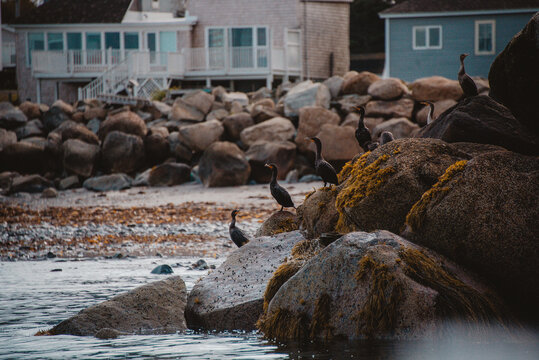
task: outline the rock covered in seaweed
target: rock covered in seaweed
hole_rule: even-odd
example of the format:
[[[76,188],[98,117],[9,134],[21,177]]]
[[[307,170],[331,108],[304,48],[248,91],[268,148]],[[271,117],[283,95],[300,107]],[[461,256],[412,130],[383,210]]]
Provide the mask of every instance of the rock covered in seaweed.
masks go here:
[[[257,230],[256,235],[257,237],[264,236],[269,236],[291,231],[298,230],[297,216],[289,211],[277,211],[262,223],[261,227]]]
[[[306,232],[306,236],[310,239],[317,237],[323,233],[334,231],[336,225],[339,218],[339,214],[335,206],[336,197],[338,193],[336,187],[320,188],[307,195],[303,203],[297,208],[298,221],[301,225],[301,229]]]

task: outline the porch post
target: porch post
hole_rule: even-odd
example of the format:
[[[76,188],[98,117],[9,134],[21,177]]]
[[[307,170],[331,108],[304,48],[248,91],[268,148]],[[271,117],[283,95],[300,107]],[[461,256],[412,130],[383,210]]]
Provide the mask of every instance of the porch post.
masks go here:
[[[211,88],[211,80],[208,76],[208,78],[206,78],[206,86],[207,88]]]
[[[37,103],[41,103],[41,81],[38,77],[37,82],[36,95],[37,99]]]
[[[274,76],[270,74],[270,75],[267,76],[266,81],[266,87],[271,90],[272,90],[273,77]]]

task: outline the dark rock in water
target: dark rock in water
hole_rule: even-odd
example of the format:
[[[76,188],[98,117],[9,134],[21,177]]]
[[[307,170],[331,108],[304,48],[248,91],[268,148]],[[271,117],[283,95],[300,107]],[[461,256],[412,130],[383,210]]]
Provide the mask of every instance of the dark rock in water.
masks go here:
[[[251,145],[245,155],[248,160],[251,167],[251,178],[258,183],[268,183],[271,179],[271,170],[264,166],[269,163],[276,163],[278,170],[278,180],[284,180],[289,171],[294,167],[295,163],[296,149],[296,145],[290,141],[272,142],[267,142],[261,141]]]
[[[539,154],[539,142],[528,130],[519,123],[508,109],[487,96],[482,95],[467,98],[447,110],[434,121],[419,131],[416,137],[427,138],[437,138],[451,143],[456,142],[469,142],[498,145],[513,151],[525,154]]]
[[[508,107],[518,120],[539,137],[539,118],[537,108],[539,101],[539,54],[539,16],[537,12],[522,30],[514,36],[505,48],[496,58],[491,66],[488,78],[491,87],[489,95],[497,101]]]
[[[203,183],[207,187],[231,186],[244,185],[248,182],[251,169],[249,164],[245,157],[244,153],[235,144],[228,142],[215,142],[204,151],[199,163],[199,176]]]
[[[320,176],[313,174],[309,174],[302,176],[299,180],[300,183],[322,181],[322,179]]]
[[[46,254],[46,257],[50,259],[52,258],[56,258],[56,255],[50,251]]]
[[[58,324],[48,332],[52,335],[68,334],[82,336],[95,336],[101,329],[112,329],[121,333],[134,334],[157,334],[168,333],[186,330],[184,311],[187,295],[184,282],[178,275],[161,281],[151,283],[122,294],[116,296],[109,300],[82,310],[74,316]]]
[[[63,162],[64,168],[67,172],[82,176],[83,177],[88,177],[92,175],[94,169],[94,165],[98,157],[100,149],[98,145],[90,144],[78,139],[69,139],[63,143]]]
[[[192,268],[196,270],[205,270],[209,269],[209,267],[206,261],[202,259],[199,259],[196,263],[192,264]]]
[[[462,161],[451,166],[439,180],[411,209],[406,219],[407,229],[405,236],[415,243],[427,246],[450,258],[469,269],[473,270],[490,282],[510,304],[528,320],[538,321],[537,299],[539,299],[539,268],[536,263],[539,252],[539,244],[537,240],[539,212],[539,159],[505,151],[498,151],[478,155],[468,162]]]
[[[296,215],[288,211],[278,211],[273,213],[269,218],[265,220],[261,226],[257,231],[255,237],[276,235],[276,234],[298,230],[298,224]]]
[[[104,191],[119,190],[126,189],[131,187],[132,179],[125,174],[117,173],[119,174],[115,174],[99,176],[87,179],[83,184],[83,187],[89,190],[96,191]]]
[[[65,190],[80,187],[80,183],[79,179],[77,175],[73,175],[60,180],[58,188],[61,190]]]
[[[43,177],[39,175],[28,175],[24,176],[15,177],[12,182],[10,190],[10,193],[24,192],[33,193],[40,193],[44,190],[48,188],[53,186],[52,182]]]
[[[125,257],[122,253],[118,253],[114,255],[113,258],[118,259],[122,259],[126,257],[126,255]]]
[[[171,274],[173,273],[173,269],[168,265],[164,264],[166,265],[160,265],[154,268],[151,272],[153,274]]]
[[[62,272],[62,269],[60,268],[55,268],[57,269],[52,269],[51,272]]]
[[[127,134],[119,131],[111,131],[106,137],[102,147],[102,160],[105,167],[107,169],[111,172],[118,172],[131,173],[142,167],[145,154],[143,141],[139,136]]]
[[[255,329],[255,323],[263,310],[263,298],[267,283],[273,273],[283,261],[285,257],[289,256],[292,248],[295,244],[304,239],[299,231],[274,236],[251,239],[249,243],[234,251],[223,264],[200,281],[195,285],[189,296],[185,314],[190,329],[204,329],[221,331],[238,329],[251,330]]]
[[[17,128],[25,125],[27,121],[27,117],[22,111],[15,107],[9,102],[0,102],[0,128],[4,128],[9,130]]]
[[[123,333],[114,329],[108,328],[103,328],[96,332],[95,336],[96,338],[105,340],[110,339],[114,339],[118,338],[118,336],[123,334]]]
[[[43,191],[41,195],[42,198],[56,198],[58,195],[58,193],[56,189],[52,187],[50,187],[44,190]]]
[[[479,332],[487,325],[496,324],[504,326],[508,317],[502,311],[503,307],[498,297],[477,281],[474,277],[446,259],[424,248],[419,247],[388,231],[377,231],[373,233],[357,232],[344,235],[309,260],[279,287],[270,289],[273,296],[265,299],[268,304],[267,311],[257,324],[267,337],[278,340],[328,340],[340,338],[355,339],[359,338],[412,340],[433,338],[444,336],[443,327],[444,321],[459,319],[466,327],[467,335],[475,330]],[[280,268],[283,272],[287,261]],[[276,285],[270,281],[271,287]]]
[[[49,132],[59,127],[62,123],[71,119],[70,115],[68,115],[59,107],[51,107],[43,116],[43,122],[45,127]]]
[[[191,169],[188,165],[179,163],[165,163],[155,167],[150,171],[148,181],[151,186],[168,186],[179,185],[189,181],[190,179]]]

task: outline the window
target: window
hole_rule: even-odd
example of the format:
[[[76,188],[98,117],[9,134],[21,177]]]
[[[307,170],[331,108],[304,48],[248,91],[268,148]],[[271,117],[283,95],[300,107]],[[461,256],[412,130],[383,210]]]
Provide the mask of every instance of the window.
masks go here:
[[[48,33],[47,36],[47,42],[48,50],[57,50],[62,51],[64,47],[63,44],[63,33]]]
[[[257,58],[257,67],[264,68],[268,66],[268,49],[266,48],[267,42],[267,38],[266,34],[267,34],[266,28],[260,26],[257,30],[257,45],[258,47],[256,56]]]
[[[101,34],[99,33],[86,33],[86,49],[89,50],[101,50]]]
[[[32,61],[32,52],[35,50],[44,50],[45,46],[44,33],[28,33],[27,39],[28,45],[28,60],[27,58],[28,65],[31,65]]]
[[[70,50],[81,50],[82,48],[82,34],[80,33],[69,33],[68,31],[67,36],[67,49]]]
[[[224,42],[225,44],[224,37],[224,29],[209,29],[208,34],[208,45],[210,48],[213,47],[224,47]]]
[[[105,35],[105,49],[110,49],[108,48],[116,49],[116,50],[120,49],[120,33],[118,32],[106,32]]]
[[[139,49],[139,34],[136,32],[128,32],[124,33],[124,46],[126,50],[134,50]]]
[[[479,21],[475,21],[475,55],[491,55],[495,54],[495,20],[481,20]]]
[[[438,25],[433,26],[413,26],[413,50],[434,49],[442,49],[442,27]]]

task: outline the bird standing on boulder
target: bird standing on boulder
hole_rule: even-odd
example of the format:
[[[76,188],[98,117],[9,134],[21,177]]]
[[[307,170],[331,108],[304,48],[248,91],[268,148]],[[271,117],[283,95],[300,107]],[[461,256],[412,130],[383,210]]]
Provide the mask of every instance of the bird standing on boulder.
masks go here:
[[[296,208],[292,200],[290,195],[287,190],[282,187],[277,183],[277,179],[278,171],[277,166],[272,163],[270,164],[265,164],[265,168],[266,167],[270,168],[272,172],[272,176],[270,184],[270,190],[272,195],[278,203],[282,206],[280,210],[282,212],[284,207],[291,207]]]
[[[336,172],[332,165],[323,159],[321,152],[322,150],[322,145],[320,140],[316,137],[307,138],[316,144],[316,148],[315,165],[316,174],[320,176],[324,182],[324,186],[325,188],[327,183],[338,185],[338,180]]]
[[[430,124],[433,120],[434,109],[434,105],[432,102],[428,101],[422,101],[419,103],[426,105],[428,105],[430,108],[427,117],[427,124]]]
[[[460,54],[460,61],[461,65],[458,74],[458,78],[459,82],[464,94],[465,98],[479,95],[478,94],[477,87],[475,83],[468,74],[466,74],[464,66],[464,60],[469,54]]]
[[[360,146],[364,151],[368,151],[368,146],[372,141],[371,135],[369,130],[365,127],[364,123],[365,109],[362,105],[356,108],[359,113],[360,117],[357,128],[355,132],[355,136]]]
[[[239,211],[236,209],[234,210],[233,210],[231,214],[232,220],[229,227],[229,232],[231,240],[239,247],[243,246],[244,245],[249,242],[249,240],[243,232],[243,231],[238,228],[235,226],[236,220],[236,216]]]

